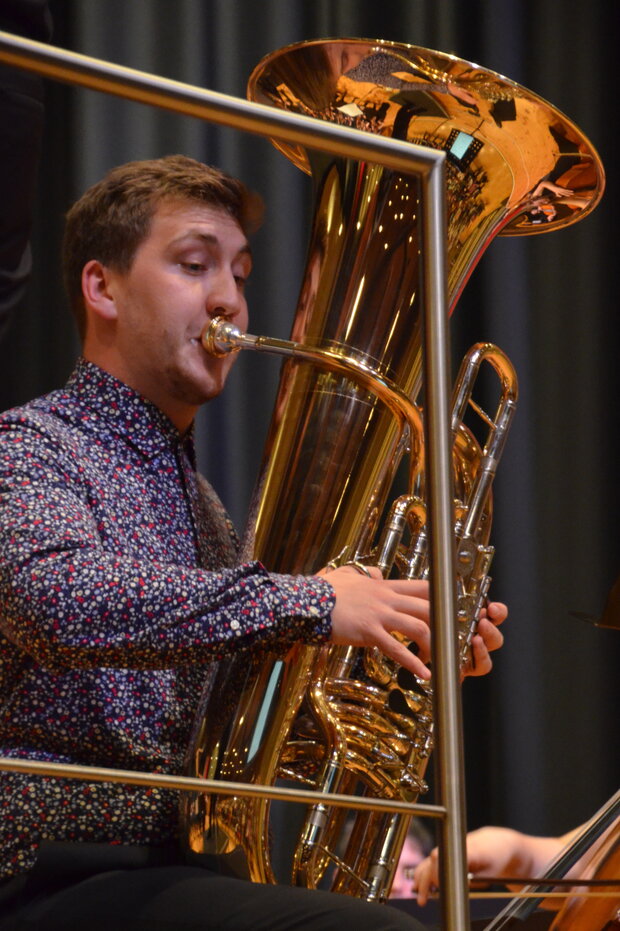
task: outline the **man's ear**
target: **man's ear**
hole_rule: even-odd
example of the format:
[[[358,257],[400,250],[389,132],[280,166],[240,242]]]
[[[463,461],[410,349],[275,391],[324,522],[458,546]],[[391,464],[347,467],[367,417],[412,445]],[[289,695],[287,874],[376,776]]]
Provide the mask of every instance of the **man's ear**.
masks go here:
[[[117,319],[117,310],[111,287],[111,274],[109,269],[97,260],[90,260],[84,267],[82,271],[82,290],[86,308],[105,320],[111,321]]]

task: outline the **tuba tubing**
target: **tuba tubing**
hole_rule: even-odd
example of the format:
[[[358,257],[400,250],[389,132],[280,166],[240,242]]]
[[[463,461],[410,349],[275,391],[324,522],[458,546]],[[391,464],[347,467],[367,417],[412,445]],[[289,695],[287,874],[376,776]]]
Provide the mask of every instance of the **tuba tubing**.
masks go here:
[[[416,176],[276,141],[286,156],[314,178],[315,206],[304,278],[289,341],[242,334],[226,321],[216,321],[203,333],[203,346],[217,354],[248,347],[284,356],[279,388],[244,543],[244,556],[261,560],[272,572],[311,574],[332,563],[379,564],[383,573],[413,578],[428,575],[423,413],[418,403],[421,385],[425,191]],[[451,309],[484,250],[496,235],[526,235],[560,228],[583,218],[599,201],[605,179],[598,155],[579,129],[553,106],[507,78],[450,55],[392,42],[349,39],[301,43],[266,56],[249,79],[249,96],[257,102],[446,152],[447,222],[446,261]],[[374,650],[298,644],[285,655],[238,656],[212,667],[201,698],[188,755],[188,774],[266,785],[294,783],[317,791],[414,802],[425,789],[424,776],[433,743],[433,689]],[[197,795],[182,800],[181,820],[191,851],[224,857],[229,868],[258,882],[288,881],[309,887],[322,886],[377,902],[386,900],[409,823],[408,816],[362,811],[353,818],[322,799],[303,814],[296,836],[289,840],[291,815],[284,830],[273,827],[278,815],[266,800]],[[492,485],[517,402],[517,379],[510,361],[497,347],[482,342],[469,351],[457,380],[453,398],[454,530],[458,604],[455,628],[462,668],[469,662],[470,644],[490,586]],[[501,389],[497,411],[490,418],[471,396],[483,361],[493,367]],[[464,418],[471,407],[486,426],[486,438],[479,443]],[[406,490],[390,505],[400,460],[407,461]],[[283,866],[274,856],[289,845]]]

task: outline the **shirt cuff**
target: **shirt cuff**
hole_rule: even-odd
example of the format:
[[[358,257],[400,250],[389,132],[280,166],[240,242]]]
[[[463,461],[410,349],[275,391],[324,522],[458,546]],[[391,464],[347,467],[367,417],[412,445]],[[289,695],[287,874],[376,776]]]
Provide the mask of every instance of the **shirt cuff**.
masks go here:
[[[335,596],[334,589],[328,581],[318,576],[287,575],[269,573],[269,579],[274,588],[272,611],[277,621],[278,633],[284,639],[291,642],[300,641],[311,644],[322,644],[331,637],[331,613],[335,604]]]

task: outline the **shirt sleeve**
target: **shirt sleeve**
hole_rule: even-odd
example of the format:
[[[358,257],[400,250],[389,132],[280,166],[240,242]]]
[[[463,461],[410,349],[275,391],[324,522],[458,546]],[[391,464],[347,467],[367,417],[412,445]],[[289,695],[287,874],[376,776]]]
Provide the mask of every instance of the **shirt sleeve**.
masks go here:
[[[64,461],[50,437],[13,427],[0,433],[0,626],[7,639],[49,669],[96,667],[162,668],[204,662],[242,648],[261,646],[285,648],[295,642],[322,643],[330,636],[334,592],[328,582],[322,578],[269,574],[259,562],[249,562],[220,572],[131,558],[105,550],[101,542],[94,513],[70,470],[79,466]]]

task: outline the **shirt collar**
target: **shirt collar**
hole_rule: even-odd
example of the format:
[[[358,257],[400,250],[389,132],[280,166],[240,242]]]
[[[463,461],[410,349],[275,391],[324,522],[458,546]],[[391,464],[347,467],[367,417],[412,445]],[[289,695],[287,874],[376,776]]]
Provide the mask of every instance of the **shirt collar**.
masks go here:
[[[182,435],[166,415],[155,405],[123,382],[93,363],[80,357],[65,389],[80,403],[80,418],[83,422],[89,419],[91,413],[96,414],[116,434],[122,436],[134,447],[146,457],[150,459],[162,452],[182,446],[193,465],[195,461],[193,425],[186,434]]]

